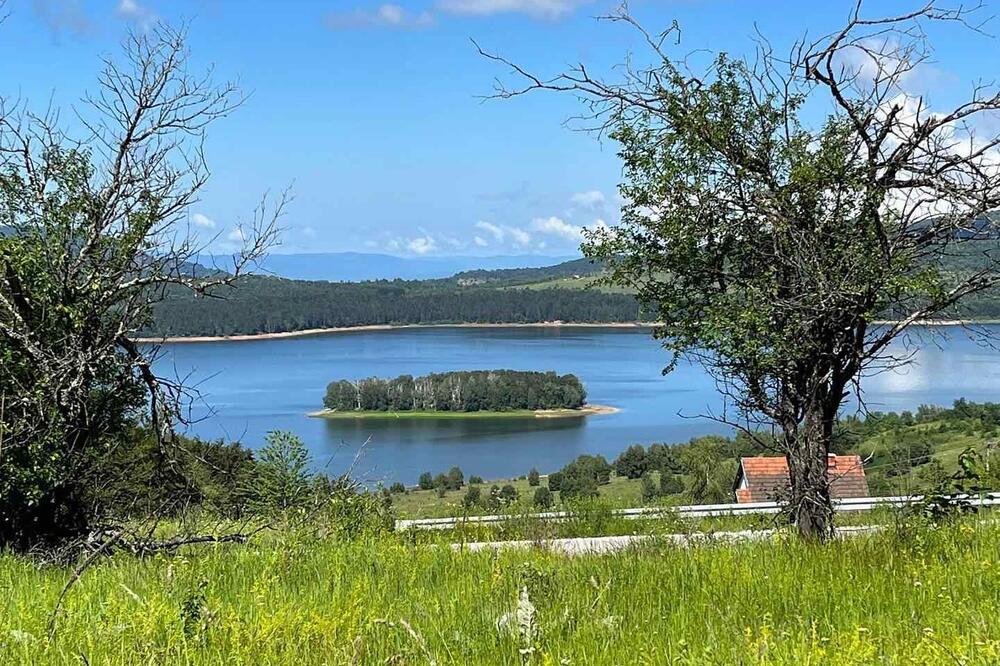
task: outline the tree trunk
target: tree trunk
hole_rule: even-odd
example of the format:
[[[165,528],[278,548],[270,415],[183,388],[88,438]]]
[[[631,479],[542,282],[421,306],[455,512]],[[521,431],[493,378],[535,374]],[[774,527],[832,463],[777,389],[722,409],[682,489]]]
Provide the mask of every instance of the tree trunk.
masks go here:
[[[833,535],[833,511],[829,489],[828,460],[830,437],[830,428],[819,408],[808,413],[802,428],[793,435],[794,439],[786,448],[791,484],[790,510],[792,519],[803,538],[825,541]]]

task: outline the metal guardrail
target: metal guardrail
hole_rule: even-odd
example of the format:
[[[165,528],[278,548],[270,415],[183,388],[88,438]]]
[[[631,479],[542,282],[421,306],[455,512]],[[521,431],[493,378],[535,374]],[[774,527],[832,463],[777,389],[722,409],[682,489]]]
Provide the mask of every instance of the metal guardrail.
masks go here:
[[[757,502],[749,503],[691,505],[668,507],[648,507],[612,510],[612,515],[628,519],[654,518],[665,515],[676,515],[693,518],[742,515],[747,514],[775,514],[783,510],[779,502]],[[401,531],[412,529],[451,529],[459,525],[492,524],[518,519],[527,519],[560,521],[569,519],[578,514],[571,511],[556,511],[525,514],[471,516],[443,518],[396,520],[395,529]],[[834,499],[834,510],[840,512],[851,512],[871,510],[878,507],[900,507],[923,500],[923,495]],[[989,506],[1000,505],[1000,493],[987,493],[976,496],[955,496],[954,499],[964,499],[974,506]]]

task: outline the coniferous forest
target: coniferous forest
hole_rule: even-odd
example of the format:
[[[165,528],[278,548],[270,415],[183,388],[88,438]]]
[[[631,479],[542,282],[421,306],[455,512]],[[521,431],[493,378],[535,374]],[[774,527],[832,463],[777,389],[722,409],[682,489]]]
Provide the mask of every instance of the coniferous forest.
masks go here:
[[[328,385],[324,403],[327,409],[337,411],[436,411],[459,412],[531,410],[546,409],[578,409],[586,403],[586,392],[580,380],[572,374],[558,375],[554,372],[539,372],[504,370],[434,373],[419,377],[404,375],[392,379],[368,378],[354,382],[346,380],[334,381]]]

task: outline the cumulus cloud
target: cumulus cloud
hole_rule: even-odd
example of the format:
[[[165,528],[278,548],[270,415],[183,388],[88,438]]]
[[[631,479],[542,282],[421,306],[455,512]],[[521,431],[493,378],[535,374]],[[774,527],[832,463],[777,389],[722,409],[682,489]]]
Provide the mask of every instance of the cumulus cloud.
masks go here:
[[[495,240],[499,242],[503,241],[505,237],[505,232],[500,226],[484,221],[480,221],[475,224],[476,228],[484,231],[492,235]]]
[[[195,213],[190,216],[191,223],[198,227],[206,229],[214,229],[217,225],[215,221],[202,213]]]
[[[582,237],[582,227],[568,223],[558,217],[553,216],[546,218],[536,218],[532,223],[532,228],[536,231],[543,234],[557,236],[565,239],[571,241],[579,242]]]
[[[379,27],[386,28],[417,28],[426,27],[434,23],[434,16],[429,12],[425,11],[417,13],[411,12],[398,4],[386,3],[378,6],[374,11],[359,9],[351,11],[330,13],[326,20],[328,26],[333,29],[346,29]]]
[[[434,251],[437,249],[437,244],[435,239],[430,236],[424,236],[411,239],[406,243],[406,249],[410,252],[419,255],[424,255]]]
[[[117,7],[117,13],[122,18],[135,23],[145,30],[157,19],[156,14],[137,0],[119,0]]]
[[[608,201],[603,193],[597,189],[573,194],[570,199],[570,203],[575,206],[592,209],[601,207]]]
[[[585,4],[589,4],[590,0],[438,0],[436,6],[441,11],[453,14],[473,16],[489,16],[501,14],[523,14],[535,19],[548,20],[556,20],[566,17]]]

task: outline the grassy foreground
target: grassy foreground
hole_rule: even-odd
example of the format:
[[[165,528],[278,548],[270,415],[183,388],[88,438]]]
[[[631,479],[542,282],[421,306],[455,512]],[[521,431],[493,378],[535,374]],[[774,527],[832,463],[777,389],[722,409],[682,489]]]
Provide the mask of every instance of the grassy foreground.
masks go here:
[[[681,549],[657,544],[612,556],[565,558],[541,552],[457,553],[445,547],[407,545],[405,538],[384,534],[336,542],[285,534],[254,545],[197,548],[178,556],[140,560],[122,555],[98,564],[69,592],[54,641],[46,639],[47,618],[69,573],[65,568],[42,568],[14,556],[0,556],[0,664],[735,664],[994,664],[1000,661],[1000,527],[992,523],[966,522],[946,528],[859,538],[820,547],[781,537],[769,542]]]

